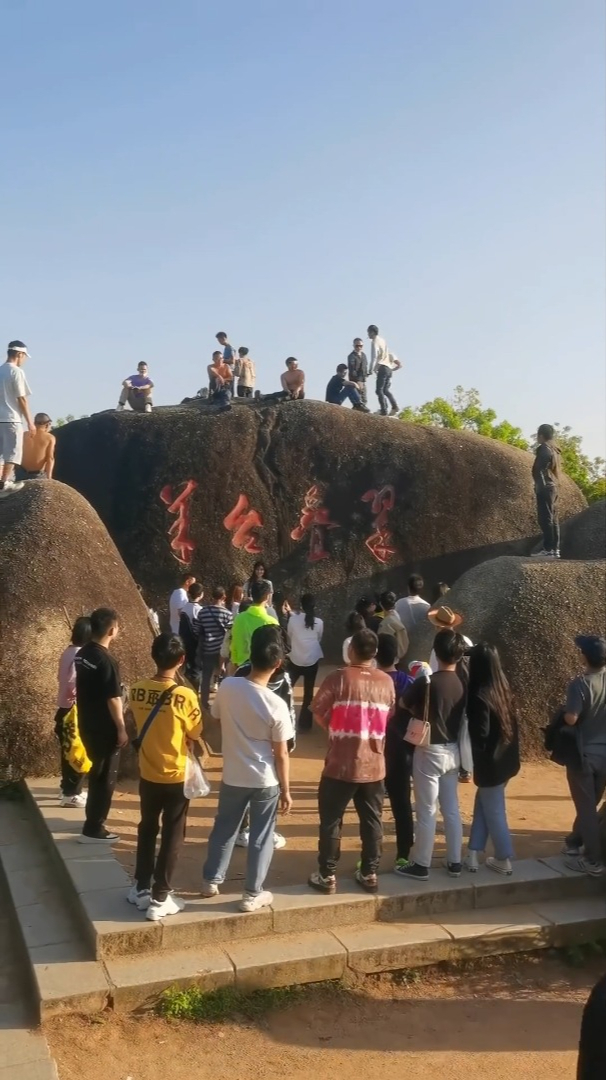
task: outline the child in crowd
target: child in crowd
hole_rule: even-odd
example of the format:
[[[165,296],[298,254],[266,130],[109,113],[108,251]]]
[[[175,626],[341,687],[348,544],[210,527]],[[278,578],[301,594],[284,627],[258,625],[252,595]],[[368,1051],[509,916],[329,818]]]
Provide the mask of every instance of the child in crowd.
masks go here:
[[[356,611],[352,611],[348,616],[346,622],[346,630],[348,635],[343,643],[342,652],[344,664],[347,666],[350,662],[349,653],[349,648],[353,635],[366,628],[365,620],[363,615]]]
[[[386,732],[385,751],[386,772],[385,785],[395,823],[397,852],[394,868],[409,866],[409,857],[414,838],[411,790],[413,756],[414,748],[404,740],[408,717],[404,717],[399,703],[402,696],[414,680],[410,675],[396,669],[398,647],[396,637],[387,635],[378,635],[377,664],[379,670],[388,674],[393,681],[395,687],[397,708],[396,714],[388,721]]]
[[[185,660],[185,652],[182,640],[176,635],[163,633],[153,641],[151,652],[157,670],[152,678],[139,680],[132,685],[130,693],[130,706],[139,739],[139,752],[141,819],[139,824],[134,883],[127,897],[130,903],[145,911],[148,920],[156,921],[184,910],[184,901],[173,896],[171,883],[180,849],[184,840],[189,801],[183,794],[188,743],[199,740],[202,732],[202,719],[198,699],[193,690],[178,683],[178,673]],[[156,859],[154,852],[161,818],[162,822],[160,848]]]
[[[55,733],[61,746],[63,733],[63,721],[76,702],[76,684],[75,657],[81,647],[87,644],[91,638],[91,623],[89,617],[82,616],[75,620],[71,634],[71,643],[64,651],[60,657],[58,671],[58,692],[57,711],[55,717]],[[85,775],[74,770],[61,751],[61,798],[60,803],[61,807],[83,808],[86,804],[86,796],[81,792]]]

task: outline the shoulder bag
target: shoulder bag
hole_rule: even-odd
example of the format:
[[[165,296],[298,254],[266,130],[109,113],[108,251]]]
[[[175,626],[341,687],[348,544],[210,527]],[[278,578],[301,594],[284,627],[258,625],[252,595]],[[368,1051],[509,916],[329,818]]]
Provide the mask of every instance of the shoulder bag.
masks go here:
[[[431,687],[431,682],[427,679],[423,712],[423,719],[418,719],[411,716],[404,736],[404,740],[414,746],[427,746],[430,742],[430,734],[431,730],[429,720],[429,707]]]

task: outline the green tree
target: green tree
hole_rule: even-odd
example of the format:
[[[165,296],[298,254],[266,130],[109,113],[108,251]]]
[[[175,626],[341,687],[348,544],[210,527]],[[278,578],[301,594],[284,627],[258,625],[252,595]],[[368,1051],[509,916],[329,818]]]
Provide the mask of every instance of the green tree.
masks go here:
[[[452,399],[436,398],[418,407],[408,407],[399,415],[403,421],[458,430],[467,430],[508,444],[523,450],[530,450],[534,435],[530,441],[524,437],[522,430],[505,420],[499,422],[495,410],[482,407],[479,392],[475,389],[466,390],[461,386],[456,386]],[[582,452],[582,437],[571,434],[571,428],[556,425],[556,438],[561,450],[563,468],[579,487],[589,502],[606,497],[606,462],[600,458],[590,459]]]
[[[69,423],[75,420],[75,416],[68,414],[65,418],[61,417],[55,421],[53,426],[56,428],[64,426]]]

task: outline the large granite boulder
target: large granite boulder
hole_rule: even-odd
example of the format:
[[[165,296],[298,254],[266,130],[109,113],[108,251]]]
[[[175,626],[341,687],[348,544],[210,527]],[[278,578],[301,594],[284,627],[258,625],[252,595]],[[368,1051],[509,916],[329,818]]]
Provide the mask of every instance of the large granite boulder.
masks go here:
[[[606,559],[606,499],[602,499],[593,503],[580,513],[570,518],[563,524],[561,532],[561,546],[562,556],[567,559]]]
[[[57,667],[60,654],[69,643],[71,624],[79,616],[101,606],[112,606],[120,613],[122,630],[115,647],[125,685],[153,669],[150,656],[151,634],[146,609],[133,580],[101,520],[84,498],[70,487],[51,481],[31,481],[21,490],[0,501],[0,777],[9,770],[13,776],[53,774],[58,771],[59,753],[52,726],[57,704]]]
[[[242,583],[249,575],[255,559],[261,552],[277,590],[295,599],[303,588],[314,591],[327,626],[326,641],[329,654],[338,656],[346,613],[361,593],[393,587],[399,594],[411,569],[424,571],[429,589],[436,580],[452,581],[472,565],[503,553],[528,554],[536,541],[537,527],[529,454],[470,433],[421,427],[312,401],[268,405],[236,402],[230,412],[216,414],[212,406],[195,404],[156,409],[152,415],[108,412],[74,422],[58,430],[57,477],[80,491],[99,513],[136,581],[144,587],[146,598],[162,609],[182,567],[191,567],[205,585]],[[562,517],[581,511],[586,502],[576,486],[566,479],[562,486]]]
[[[606,630],[606,561],[550,561],[502,556],[473,568],[459,578],[443,602],[465,618],[460,628],[475,643],[485,640],[497,646],[517,700],[521,719],[522,751],[526,759],[539,757],[544,753],[542,730],[558,705],[562,703],[566,685],[580,671],[580,657],[573,641],[578,633],[604,634]],[[408,658],[428,660],[436,630],[427,622],[412,635]]]

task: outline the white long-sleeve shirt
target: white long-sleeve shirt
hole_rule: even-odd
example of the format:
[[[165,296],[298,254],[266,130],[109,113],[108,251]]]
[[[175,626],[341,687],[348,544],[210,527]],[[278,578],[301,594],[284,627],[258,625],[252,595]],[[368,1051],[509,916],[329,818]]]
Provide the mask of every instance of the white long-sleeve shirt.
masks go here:
[[[369,374],[373,373],[379,365],[388,362],[389,356],[389,352],[385,340],[381,336],[377,336],[371,341],[370,354],[370,363]]]

